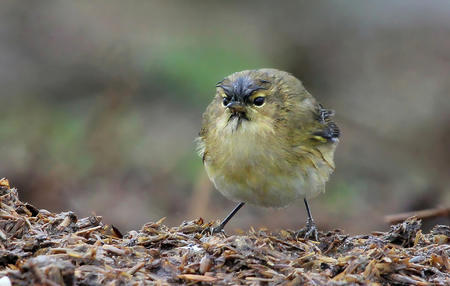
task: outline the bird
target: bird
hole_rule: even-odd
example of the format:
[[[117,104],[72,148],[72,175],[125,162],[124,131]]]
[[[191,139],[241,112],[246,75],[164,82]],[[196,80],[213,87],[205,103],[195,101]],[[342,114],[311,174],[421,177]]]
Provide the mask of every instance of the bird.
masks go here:
[[[288,72],[269,68],[237,71],[217,83],[215,95],[203,114],[201,130],[197,139],[197,149],[209,178],[217,190],[227,198],[238,203],[226,218],[218,226],[213,229],[214,233],[221,232],[229,221],[246,203],[264,207],[281,208],[303,198],[308,216],[306,226],[303,232],[305,237],[318,240],[318,231],[307,201],[324,192],[326,183],[335,169],[334,154],[339,141],[340,130],[333,120],[334,111],[324,107],[305,89],[301,81]]]

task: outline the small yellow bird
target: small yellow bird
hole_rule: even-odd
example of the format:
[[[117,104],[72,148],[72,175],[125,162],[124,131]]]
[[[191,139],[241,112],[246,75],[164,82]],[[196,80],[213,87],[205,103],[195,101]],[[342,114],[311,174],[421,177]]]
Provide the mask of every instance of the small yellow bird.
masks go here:
[[[213,232],[220,232],[226,224],[245,203],[268,207],[283,207],[303,197],[308,217],[305,237],[318,238],[317,230],[309,209],[307,200],[325,191],[325,185],[335,167],[333,158],[340,133],[338,128],[332,120],[334,112],[326,109],[309,94],[298,79],[286,72],[274,69],[258,69],[233,73],[218,83],[215,96],[203,115],[202,127],[197,141],[199,154],[202,158],[207,173],[216,188],[226,197],[239,203]]]

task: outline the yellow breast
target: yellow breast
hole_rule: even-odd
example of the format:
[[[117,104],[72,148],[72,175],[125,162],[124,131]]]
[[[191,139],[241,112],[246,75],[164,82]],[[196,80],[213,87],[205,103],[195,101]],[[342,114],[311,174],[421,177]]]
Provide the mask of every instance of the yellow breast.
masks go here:
[[[235,129],[237,122],[219,122],[213,133],[201,143],[200,147],[205,154],[205,168],[209,177],[216,187],[223,195],[232,200],[247,202],[252,204],[270,207],[282,207],[300,198],[314,196],[324,190],[324,186],[333,168],[323,160],[322,156],[312,153],[304,152],[298,147],[286,146],[276,135],[275,129],[273,130],[271,122],[241,122],[240,127]]]

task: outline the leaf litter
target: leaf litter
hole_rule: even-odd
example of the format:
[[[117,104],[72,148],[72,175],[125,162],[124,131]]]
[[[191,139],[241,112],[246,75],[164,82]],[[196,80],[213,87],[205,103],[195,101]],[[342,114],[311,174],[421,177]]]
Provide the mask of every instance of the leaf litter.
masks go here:
[[[338,230],[319,234],[319,242],[297,238],[294,231],[286,230],[274,233],[266,229],[252,230],[242,235],[209,234],[214,222],[205,222],[202,218],[184,222],[179,227],[169,227],[163,224],[164,219],[146,224],[139,230],[121,234],[117,228],[103,223],[99,215],[79,219],[73,212],[52,213],[20,201],[17,190],[10,187],[7,179],[0,179],[0,281],[14,285],[162,285],[176,284],[197,285],[393,285],[450,285],[449,241],[450,227],[446,225],[437,225],[427,234],[422,233],[420,220],[413,217],[391,227],[389,232],[375,232],[365,235],[350,236]]]

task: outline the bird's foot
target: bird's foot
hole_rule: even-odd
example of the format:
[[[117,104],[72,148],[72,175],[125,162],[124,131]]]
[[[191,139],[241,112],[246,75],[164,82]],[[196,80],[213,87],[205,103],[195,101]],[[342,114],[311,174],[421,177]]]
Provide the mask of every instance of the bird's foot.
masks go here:
[[[219,227],[211,227],[213,226],[206,228],[201,232],[202,235],[206,234],[209,235],[213,235],[219,233],[225,234],[224,229],[223,231],[223,227],[217,226]]]
[[[308,219],[307,222],[306,227],[303,228],[299,230],[296,234],[296,236],[297,238],[302,237],[306,239],[312,239],[316,241],[319,241],[318,236],[318,230],[315,223],[313,219]]]

